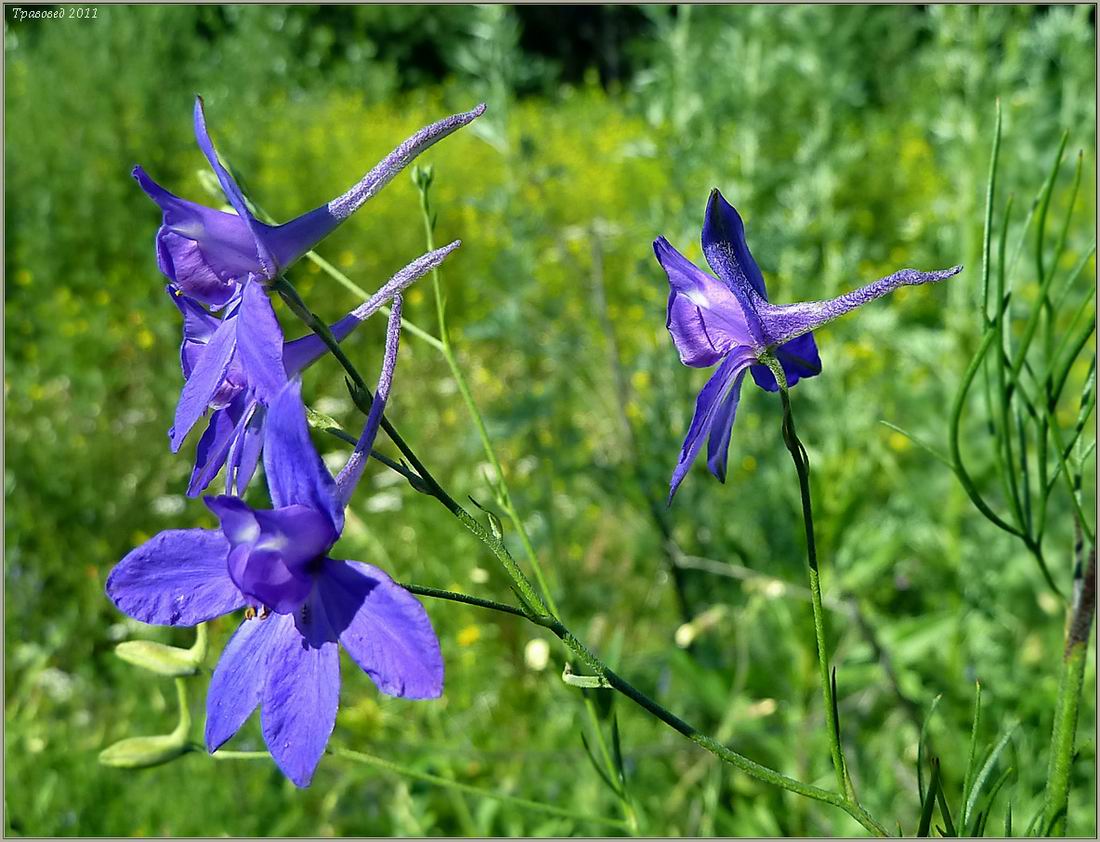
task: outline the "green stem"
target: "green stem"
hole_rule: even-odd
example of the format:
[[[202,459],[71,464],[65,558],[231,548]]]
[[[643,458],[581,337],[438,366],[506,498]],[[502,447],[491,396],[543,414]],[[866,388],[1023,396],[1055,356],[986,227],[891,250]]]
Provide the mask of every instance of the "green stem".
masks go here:
[[[1074,753],[1074,742],[1088,649],[1088,642],[1095,606],[1096,551],[1094,547],[1090,550],[1084,572],[1075,584],[1074,604],[1071,609],[1058,698],[1054,721],[1044,807],[1044,822],[1048,835],[1064,835],[1066,830],[1069,791]]]
[[[876,821],[854,800],[841,793],[833,792],[796,780],[745,757],[699,731],[654,701],[609,669],[579,640],[566,628],[548,606],[550,595],[544,600],[511,555],[503,541],[453,499],[433,476],[384,415],[381,425],[422,481],[424,492],[438,500],[468,531],[489,548],[511,579],[515,590],[527,610],[519,612],[529,620],[553,632],[564,644],[592,673],[605,679],[609,685],[691,741],[754,778],[806,797],[839,807],[850,815],[871,833],[881,836],[889,835],[884,827]],[[291,308],[325,343],[347,372],[360,397],[357,402],[361,411],[369,411],[370,393],[361,376],[344,353],[324,322],[312,313],[288,281],[281,277],[272,285]],[[490,601],[464,597],[463,602],[497,610]],[[422,589],[423,595],[453,598],[447,592],[429,593]],[[516,615],[517,609],[506,612]]]
[[[581,822],[587,822],[625,829],[627,824],[621,820],[595,816],[578,815],[562,808],[552,805],[477,787],[400,765],[378,757],[340,747],[329,747],[326,753],[385,770],[391,773],[432,784],[455,791],[495,800]],[[263,751],[234,751],[220,750],[208,756],[215,760],[270,760],[270,753]],[[201,746],[193,746],[192,750],[205,752]]]
[[[439,267],[432,269],[433,286],[440,337],[440,349],[449,368],[476,429],[486,458],[494,470],[493,487],[499,502],[515,528],[539,588],[543,594],[551,612],[555,615],[559,613],[552,591],[547,582],[540,561],[521,517],[513,502],[505,480],[503,470],[491,441],[486,425],[455,354],[446,323],[445,302],[441,287]],[[434,233],[435,217],[430,205],[429,192],[431,181],[430,171],[419,170],[416,177],[425,232],[426,244],[429,251],[434,249]]]
[[[622,820],[604,817],[579,815],[561,807],[527,799],[492,790],[483,789],[397,764],[379,757],[337,746],[327,750],[334,755],[405,777],[448,788],[479,797],[488,798],[579,822],[588,822],[622,829],[626,829],[626,823]]]
[[[765,361],[774,374],[779,388],[783,409],[783,438],[793,460],[798,477],[807,548],[808,572],[817,652],[827,728],[830,736],[830,752],[839,787],[853,801],[857,800],[847,767],[840,738],[840,732],[834,688],[828,660],[823,604],[813,522],[808,458],[804,447],[798,438],[785,373],[774,355],[768,354]]]

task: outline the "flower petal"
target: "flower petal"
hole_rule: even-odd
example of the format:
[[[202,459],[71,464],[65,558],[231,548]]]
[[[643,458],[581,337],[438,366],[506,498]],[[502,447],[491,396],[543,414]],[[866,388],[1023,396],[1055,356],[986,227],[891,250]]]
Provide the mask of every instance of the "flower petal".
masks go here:
[[[339,225],[342,220],[334,217],[326,204],[279,226],[256,225],[260,235],[280,270],[287,268],[312,249]]]
[[[710,367],[719,361],[736,343],[724,331],[716,330],[713,337],[707,329],[702,310],[681,294],[674,290],[670,293],[666,325],[683,364],[694,367]]]
[[[226,563],[229,545],[221,532],[197,529],[163,531],[127,554],[111,572],[106,583],[106,594],[122,612],[135,619],[150,624],[192,626],[238,609],[244,605],[245,599],[229,578]]]
[[[231,546],[228,556],[228,574],[243,594],[281,614],[291,613],[301,606],[311,591],[313,581],[310,562],[320,559],[338,537],[325,513],[303,506],[292,506],[275,510],[253,510],[236,496],[205,497],[206,504],[219,518],[223,532]]]
[[[815,340],[811,332],[796,338],[776,348],[776,355],[786,376],[788,387],[792,387],[801,379],[815,376],[821,372],[822,366]],[[758,364],[751,367],[752,378],[760,388],[773,392],[778,392],[778,385],[772,372],[766,365]]]
[[[207,718],[205,728],[205,740],[208,751],[213,753],[237,732],[261,701],[270,656],[279,638],[279,631],[287,619],[278,614],[262,618],[254,617],[243,622],[225,646],[213,674],[207,693]]]
[[[747,246],[743,221],[735,208],[726,201],[717,188],[711,191],[706,210],[702,234],[702,248],[708,263],[715,272],[743,302],[753,299],[749,289],[766,302],[768,298],[762,274]]]
[[[270,253],[258,234],[257,224],[248,209],[247,203],[239,187],[221,162],[207,131],[202,97],[196,97],[194,112],[194,128],[197,141],[215,174],[228,200],[252,236],[255,250],[264,277],[271,280],[275,275],[277,269]]]
[[[235,493],[242,497],[250,482],[257,466],[263,443],[266,407],[253,400],[242,416],[234,435],[233,444],[228,460],[230,469],[227,479],[227,493]]]
[[[672,476],[668,501],[670,505],[677,490],[693,463],[707,435],[715,426],[721,404],[732,389],[739,389],[745,370],[755,359],[755,352],[750,348],[738,345],[725,359],[704,386],[697,399],[695,412],[684,442],[679,460]]]
[[[273,400],[288,382],[283,361],[283,334],[267,293],[261,283],[250,281],[244,285],[241,305],[238,315],[237,344],[246,379],[258,399],[265,404]]]
[[[247,225],[241,218],[179,198],[163,188],[150,178],[141,167],[134,167],[133,174],[143,190],[163,211],[163,223],[157,235],[158,266],[185,294],[211,306],[223,306],[236,291],[236,279],[261,271],[253,237]]]
[[[910,269],[904,269],[832,299],[783,305],[763,305],[759,311],[768,344],[782,344],[816,329],[822,325],[903,286],[938,282],[958,274],[963,269],[960,265],[950,269],[927,272]]]
[[[278,622],[277,636],[268,663],[267,678],[264,688],[261,719],[264,738],[272,757],[283,772],[297,787],[308,786],[334,727],[339,700],[340,677],[338,648],[319,600],[311,600],[309,609],[294,615],[271,617],[266,622]]]
[[[337,500],[335,483],[310,439],[300,392],[301,381],[293,378],[269,406],[267,415],[264,451],[265,472],[273,505],[277,508],[293,505],[304,505],[329,514],[337,533],[343,528],[343,508]]]
[[[744,372],[736,374],[733,385],[715,413],[708,439],[707,465],[712,474],[721,482],[725,482],[726,476],[729,446],[732,434],[732,428],[735,418],[741,392],[741,388]]]
[[[183,337],[180,351],[182,371],[185,379],[189,378],[195,362],[220,323],[219,319],[189,297],[182,294],[178,288],[168,285],[166,290],[183,317]]]
[[[225,408],[211,412],[207,428],[200,439],[196,451],[195,462],[187,493],[191,497],[197,497],[214,479],[225,463],[227,455],[235,437],[235,431],[239,421],[243,403],[239,398]]]
[[[682,296],[700,311],[700,318],[705,321],[705,330],[714,346],[728,348],[734,345],[754,345],[759,327],[730,290],[724,283],[699,269],[673,247],[661,236],[654,241],[654,252],[666,273],[672,290]],[[694,356],[689,347],[687,356]]]
[[[354,661],[366,672],[381,691],[392,696],[417,699],[437,698],[442,692],[444,667],[438,641],[426,612],[418,600],[379,569],[368,564],[328,559],[318,581],[318,590],[331,626]]]
[[[423,151],[480,116],[486,110],[483,103],[470,111],[449,116],[420,130],[403,142],[380,162],[355,185],[344,194],[329,202],[327,206],[330,213],[339,220],[345,219],[357,210],[368,200],[378,193],[382,188]]]
[[[230,316],[221,322],[206,345],[205,349],[195,361],[193,369],[181,392],[175,415],[174,424],[169,433],[172,451],[177,452],[192,427],[205,412],[224,381],[236,346],[236,317]]]

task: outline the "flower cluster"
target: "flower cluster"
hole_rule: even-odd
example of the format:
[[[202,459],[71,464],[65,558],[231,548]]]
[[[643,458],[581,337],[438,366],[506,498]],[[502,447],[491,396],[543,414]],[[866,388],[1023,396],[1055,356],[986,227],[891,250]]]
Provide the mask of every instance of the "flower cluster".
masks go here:
[[[482,115],[484,105],[429,125],[402,143],[343,195],[282,225],[269,226],[256,219],[238,185],[219,158],[207,131],[203,102],[197,98],[193,118],[197,139],[235,214],[206,207],[172,195],[136,166],[134,176],[164,214],[156,239],[157,264],[169,281],[167,291],[184,318],[180,356],[184,381],[169,437],[174,453],[201,418],[208,424],[198,443],[188,494],[197,497],[225,467],[225,494],[203,498],[221,528],[168,530],[130,552],[112,571],[105,586],[109,598],[128,616],[155,625],[190,626],[245,608],[245,618],[219,659],[207,696],[206,745],[212,753],[230,739],[258,706],[265,741],[279,768],[298,786],[308,786],[335,724],[340,684],[338,646],[343,647],[383,693],[411,699],[435,698],[442,692],[443,664],[437,639],[421,603],[372,565],[331,558],[328,554],[341,535],[346,507],[368,459],[389,394],[398,352],[403,289],[439,265],[459,242],[420,256],[394,275],[372,297],[330,327],[338,342],[388,301],[391,305],[382,371],[364,429],[342,472],[331,476],[310,440],[298,374],[325,354],[326,344],[316,335],[286,341],[268,295],[269,285],[387,184],[422,151]],[[241,499],[261,459],[273,509],[253,509]]]
[[[725,480],[728,449],[744,374],[749,371],[759,388],[775,392],[781,387],[764,360],[772,353],[781,367],[788,388],[821,372],[821,362],[812,330],[902,286],[940,281],[961,272],[962,266],[928,273],[906,268],[833,299],[784,305],[770,304],[762,273],[747,246],[744,224],[737,210],[714,188],[707,204],[701,238],[704,256],[717,278],[699,269],[660,236],[653,243],[655,253],[671,284],[666,324],[684,365],[695,367],[719,366],[698,395],[695,411],[671,479],[669,503],[707,440],[707,467],[721,482]]]

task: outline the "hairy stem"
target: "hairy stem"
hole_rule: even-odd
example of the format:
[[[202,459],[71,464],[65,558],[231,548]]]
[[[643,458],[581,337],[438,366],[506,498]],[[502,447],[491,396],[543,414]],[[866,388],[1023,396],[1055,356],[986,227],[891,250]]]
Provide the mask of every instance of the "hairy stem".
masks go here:
[[[1095,607],[1096,550],[1094,545],[1090,550],[1082,570],[1079,558],[1073,602],[1069,616],[1058,699],[1054,721],[1044,806],[1044,823],[1048,835],[1064,835],[1066,831],[1069,789],[1074,755],[1075,736],[1088,649],[1088,643]]]
[[[855,802],[856,797],[846,763],[841,742],[833,680],[829,667],[824,620],[824,612],[813,522],[808,459],[805,449],[797,436],[785,373],[774,355],[769,355],[766,361],[778,384],[783,407],[783,438],[793,460],[798,477],[807,547],[808,572],[817,651],[827,727],[830,737],[830,752],[839,787]]]

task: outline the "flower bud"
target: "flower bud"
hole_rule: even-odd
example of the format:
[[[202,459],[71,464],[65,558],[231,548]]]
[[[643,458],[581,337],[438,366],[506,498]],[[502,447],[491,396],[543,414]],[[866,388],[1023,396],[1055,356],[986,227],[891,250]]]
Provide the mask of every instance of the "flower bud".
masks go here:
[[[98,760],[101,764],[118,768],[134,769],[150,767],[170,762],[190,750],[186,734],[173,733],[167,735],[163,735],[127,738],[117,742],[100,752]]]
[[[145,640],[134,640],[120,643],[115,648],[116,653],[122,660],[160,675],[175,677],[196,675],[201,660],[193,650],[180,648]]]

